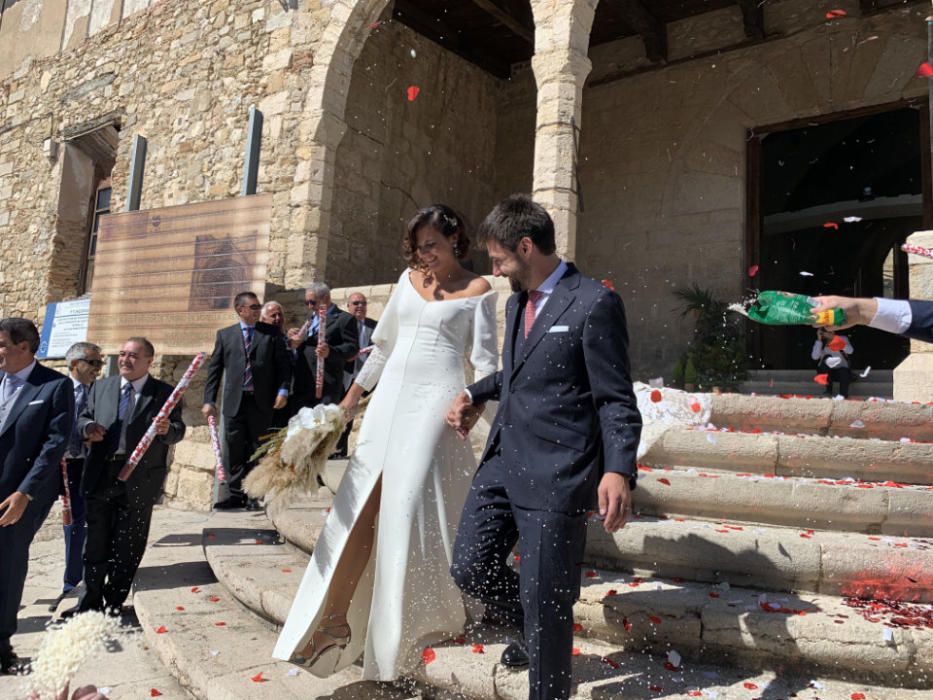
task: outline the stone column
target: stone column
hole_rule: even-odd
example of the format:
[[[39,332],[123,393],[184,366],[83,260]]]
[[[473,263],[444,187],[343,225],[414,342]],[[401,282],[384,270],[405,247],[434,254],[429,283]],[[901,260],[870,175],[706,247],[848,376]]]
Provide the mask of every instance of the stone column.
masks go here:
[[[909,402],[914,401],[925,403],[933,401],[933,344],[916,341],[911,341],[911,353],[894,371],[894,398],[899,401]],[[909,255],[909,272],[910,296],[917,299],[933,299],[933,260],[915,255]],[[909,243],[933,249],[933,231],[916,232],[907,239]]]
[[[535,55],[532,62],[538,93],[533,188],[533,197],[547,208],[555,223],[558,253],[567,260],[575,259],[578,200],[578,185],[576,177],[576,144],[581,122],[583,85],[592,67],[588,55],[591,28],[598,0],[531,0],[535,23]]]

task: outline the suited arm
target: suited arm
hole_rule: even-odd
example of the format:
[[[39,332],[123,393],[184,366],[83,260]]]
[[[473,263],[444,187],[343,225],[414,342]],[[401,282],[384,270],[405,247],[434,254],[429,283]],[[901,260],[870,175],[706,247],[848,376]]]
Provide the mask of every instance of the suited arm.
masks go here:
[[[911,312],[911,323],[905,335],[911,338],[931,343],[933,343],[933,301],[915,300],[910,300],[909,304]]]
[[[98,390],[101,384],[101,381],[95,381],[92,385],[88,393],[87,400],[81,414],[77,418],[76,426],[78,434],[84,438],[87,434],[87,429],[91,424],[95,423],[95,407]]]
[[[74,421],[74,394],[71,381],[65,379],[58,381],[52,396],[51,418],[48,425],[48,431],[41,449],[31,468],[16,490],[34,499],[41,492],[44,485],[59,473],[61,460],[67,447]]]
[[[215,404],[216,402],[224,367],[224,355],[221,335],[221,331],[217,331],[215,343],[207,369],[207,377],[205,385],[204,403]]]
[[[289,392],[291,387],[291,383],[293,371],[293,356],[287,344],[287,340],[284,336],[275,338],[274,349],[274,358],[276,370],[276,382],[279,392]]]
[[[335,355],[345,362],[359,353],[359,343],[357,334],[355,328],[355,319],[351,316],[343,316],[338,327],[339,332],[339,336],[335,337],[336,343],[329,342],[331,354]]]
[[[180,401],[171,412],[169,416],[169,429],[166,434],[157,436],[160,441],[168,445],[172,445],[178,443],[184,438],[186,431],[186,426],[182,419],[183,407],[183,401]]]
[[[613,292],[606,290],[596,300],[590,309],[583,333],[583,354],[594,401],[599,417],[603,448],[603,471],[623,474],[629,477],[630,485],[634,487],[637,476],[636,456],[642,428],[642,421],[632,384],[628,352],[629,342],[624,309],[621,299]]]
[[[484,377],[467,388],[474,405],[486,404],[489,401],[498,401],[500,397],[503,379],[502,371],[499,370]]]

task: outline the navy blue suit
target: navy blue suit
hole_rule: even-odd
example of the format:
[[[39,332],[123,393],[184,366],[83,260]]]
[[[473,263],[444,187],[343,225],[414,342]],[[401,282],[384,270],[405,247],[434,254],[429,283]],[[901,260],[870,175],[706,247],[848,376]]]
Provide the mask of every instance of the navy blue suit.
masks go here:
[[[527,293],[515,294],[507,301],[502,370],[468,387],[475,405],[498,399],[500,405],[460,523],[451,572],[461,589],[487,603],[487,615],[523,625],[530,656],[530,698],[568,698],[571,686],[572,608],[580,590],[580,564],[584,556],[586,511],[595,505],[597,485],[604,471],[625,475],[633,488],[637,477],[636,454],[642,424],[630,377],[626,320],[619,296],[569,265],[526,336],[523,328]],[[518,575],[507,564],[516,541],[521,556]]]
[[[18,491],[32,498],[22,517],[16,524],[0,528],[0,658],[11,655],[11,638],[16,630],[16,620],[28,568],[28,551],[34,535],[58,494],[61,463],[71,432],[74,415],[74,399],[71,379],[37,363],[17,395],[0,432],[0,501]],[[6,375],[0,371],[0,381]]]
[[[912,314],[912,322],[910,328],[903,334],[909,337],[920,340],[933,343],[933,301],[909,300]]]

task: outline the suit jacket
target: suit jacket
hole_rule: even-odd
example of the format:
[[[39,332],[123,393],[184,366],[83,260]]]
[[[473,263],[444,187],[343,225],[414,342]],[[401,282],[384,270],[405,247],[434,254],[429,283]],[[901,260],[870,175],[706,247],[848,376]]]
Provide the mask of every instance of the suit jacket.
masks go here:
[[[912,314],[912,323],[905,335],[912,338],[933,343],[933,301],[909,300]]]
[[[16,491],[29,495],[41,505],[49,506],[57,496],[61,461],[68,443],[74,418],[74,398],[72,381],[67,377],[38,363],[30,373],[12,405],[0,434],[0,501]],[[6,373],[0,372],[0,380]]]
[[[502,370],[468,387],[476,404],[500,400],[483,458],[484,462],[497,449],[508,466],[506,487],[510,500],[521,508],[576,513],[594,505],[598,481],[605,470],[627,476],[633,488],[637,477],[636,456],[642,425],[630,375],[626,321],[622,301],[616,294],[570,265],[540,312],[526,340],[518,337],[527,293],[514,294],[507,302]]]
[[[349,389],[353,381],[359,373],[368,358],[368,354],[359,355],[353,360],[346,363],[344,369],[344,387],[345,391]],[[377,324],[375,320],[369,318],[365,318],[362,333],[362,343],[358,346],[362,349],[370,345],[373,332]],[[359,327],[359,320],[354,318],[357,322],[356,324],[358,343],[360,338]]]
[[[344,394],[344,385],[343,381],[344,367],[348,359],[357,353],[359,349],[356,318],[333,305],[328,309],[325,338],[331,352],[324,362],[324,399],[331,402],[340,401]],[[315,384],[317,364],[316,350],[319,334],[315,332],[306,339],[296,350],[294,393],[303,406],[315,404]]]
[[[288,390],[291,382],[292,364],[282,333],[278,328],[269,324],[258,322],[255,326],[250,353],[255,403],[271,417],[275,400],[280,389]],[[246,358],[241,326],[239,322],[217,332],[214,348],[209,362],[205,391],[204,403],[216,403],[221,376],[224,375],[224,386],[222,411],[225,416],[235,416],[240,407]]]
[[[183,439],[186,428],[182,418],[182,404],[180,403],[171,411],[169,432],[163,436],[157,436],[126,483],[127,490],[132,502],[138,499],[142,502],[154,504],[161,494],[168,467],[169,447]],[[78,429],[83,435],[90,423],[100,424],[109,431],[119,429],[118,414],[121,386],[121,376],[115,375],[96,381],[91,388],[86,406],[78,420]],[[126,450],[128,455],[132,452],[174,389],[171,385],[149,376],[136,400],[126,428]],[[106,439],[101,442],[92,443],[86,458],[81,489],[83,495],[92,494],[96,489],[108,487],[108,459],[114,443]]]

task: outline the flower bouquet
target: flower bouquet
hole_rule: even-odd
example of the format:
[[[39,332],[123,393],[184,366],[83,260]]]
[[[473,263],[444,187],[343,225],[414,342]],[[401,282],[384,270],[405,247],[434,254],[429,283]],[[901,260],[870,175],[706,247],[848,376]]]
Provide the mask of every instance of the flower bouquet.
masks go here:
[[[318,477],[322,475],[328,456],[332,453],[346,426],[344,411],[333,403],[302,409],[290,419],[287,426],[273,433],[263,444],[253,457],[259,462],[244,480],[244,488],[250,497],[264,499],[264,505],[271,514],[282,511],[296,496],[316,493],[319,487]]]

